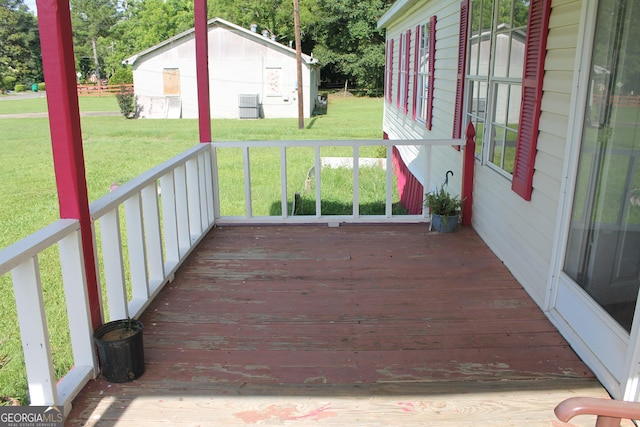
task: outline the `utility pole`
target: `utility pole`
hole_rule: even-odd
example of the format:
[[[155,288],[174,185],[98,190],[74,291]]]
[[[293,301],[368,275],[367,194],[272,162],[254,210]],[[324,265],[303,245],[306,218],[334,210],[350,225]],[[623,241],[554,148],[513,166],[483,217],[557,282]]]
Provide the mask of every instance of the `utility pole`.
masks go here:
[[[301,35],[300,37],[300,23],[299,0],[293,0],[294,6],[294,19],[296,51],[297,73],[297,84],[298,106],[298,129],[304,129],[304,114],[303,91],[302,64]]]

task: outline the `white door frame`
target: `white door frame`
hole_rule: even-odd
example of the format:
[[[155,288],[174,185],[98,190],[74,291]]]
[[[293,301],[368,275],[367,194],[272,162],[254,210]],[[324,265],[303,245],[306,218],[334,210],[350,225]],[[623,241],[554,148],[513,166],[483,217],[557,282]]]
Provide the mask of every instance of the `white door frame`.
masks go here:
[[[571,212],[574,195],[585,111],[584,107],[588,101],[588,92],[592,49],[598,9],[598,0],[583,0],[574,71],[572,96],[569,117],[558,211],[547,294],[544,309],[552,322],[615,399],[638,401],[640,396],[640,311],[637,304],[631,335],[615,321],[570,278],[562,271],[565,258]]]

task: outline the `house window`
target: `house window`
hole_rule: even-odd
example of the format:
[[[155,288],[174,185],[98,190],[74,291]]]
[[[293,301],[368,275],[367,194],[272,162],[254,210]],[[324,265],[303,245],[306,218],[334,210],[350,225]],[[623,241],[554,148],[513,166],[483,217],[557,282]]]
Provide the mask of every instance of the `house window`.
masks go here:
[[[406,33],[402,33],[400,37],[400,46],[399,67],[398,84],[397,107],[404,110],[404,108],[407,104],[408,73],[408,63],[407,59],[408,55],[408,39]]]
[[[529,10],[530,1],[525,0],[471,0],[469,7],[470,26],[468,44],[467,104],[466,119],[474,124],[477,134],[476,148],[477,154],[483,162],[509,178],[513,174],[516,155],[522,96],[522,80]]]
[[[434,84],[435,60],[435,31],[436,17],[432,16],[429,22],[424,24],[420,25],[418,33],[419,43],[419,56],[417,68],[418,80],[417,107],[419,119],[425,122],[427,129],[431,129],[432,119]]]
[[[429,24],[427,23],[420,26],[420,30],[418,34],[419,40],[418,78],[417,108],[419,121],[425,121],[426,117],[426,110],[428,93],[429,77]]]

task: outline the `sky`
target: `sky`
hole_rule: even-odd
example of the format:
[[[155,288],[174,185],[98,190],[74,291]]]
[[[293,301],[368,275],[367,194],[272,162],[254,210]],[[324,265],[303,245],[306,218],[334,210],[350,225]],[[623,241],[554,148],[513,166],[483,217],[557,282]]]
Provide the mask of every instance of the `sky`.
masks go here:
[[[37,14],[36,9],[36,0],[23,0],[23,3],[29,7],[34,13],[35,14]]]

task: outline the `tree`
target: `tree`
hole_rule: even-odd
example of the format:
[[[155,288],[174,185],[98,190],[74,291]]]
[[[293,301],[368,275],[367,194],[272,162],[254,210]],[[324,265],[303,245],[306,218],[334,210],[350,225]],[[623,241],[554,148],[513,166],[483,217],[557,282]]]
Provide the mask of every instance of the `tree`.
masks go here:
[[[219,17],[246,28],[250,28],[251,24],[256,24],[259,31],[265,30],[279,42],[287,45],[295,39],[293,13],[293,0],[208,0],[209,12],[209,17]],[[310,8],[315,5],[315,0],[300,1],[300,18],[303,36],[306,35],[305,28],[309,28],[316,20],[312,13]],[[310,39],[306,39],[308,49],[312,47],[313,43],[309,46]],[[304,40],[301,45],[305,46]]]
[[[332,80],[350,79],[359,87],[371,94],[381,93],[383,84],[384,56],[384,32],[377,29],[377,20],[394,0],[317,0],[315,14],[317,19],[312,30],[317,44],[314,50],[315,55],[323,65],[326,75]]]
[[[4,87],[11,81],[18,83],[27,84],[43,81],[43,75],[40,51],[40,44],[37,20],[22,0],[0,0],[0,41],[0,84],[3,89],[13,89],[13,87]]]
[[[193,27],[194,23],[193,8],[193,0],[132,0],[127,3],[127,8],[124,12],[124,19],[120,20],[112,32],[114,36],[112,40],[114,50],[117,54],[107,59],[107,63],[110,69],[115,70],[121,66],[121,61],[132,55],[148,48]]]
[[[76,55],[77,68],[85,75],[90,74],[87,69],[87,61],[82,59],[93,58],[93,71],[99,81],[102,77],[100,70],[106,56],[105,47],[107,47],[112,33],[112,29],[121,17],[121,12],[118,8],[116,0],[70,0],[74,38],[74,47]]]

